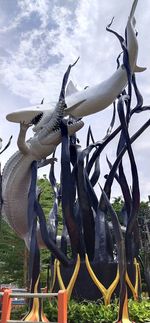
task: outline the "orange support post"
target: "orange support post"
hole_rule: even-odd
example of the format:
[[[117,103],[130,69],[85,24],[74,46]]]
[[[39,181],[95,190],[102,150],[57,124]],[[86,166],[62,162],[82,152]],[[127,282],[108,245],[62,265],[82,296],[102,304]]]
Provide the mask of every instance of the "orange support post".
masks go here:
[[[11,300],[10,294],[13,292],[9,289],[6,289],[4,292],[3,296],[2,305],[2,309],[1,322],[3,323],[7,323],[7,320],[11,319],[10,318],[11,308],[11,304],[12,298]]]
[[[58,323],[67,323],[67,291],[65,290],[60,290],[58,293]]]

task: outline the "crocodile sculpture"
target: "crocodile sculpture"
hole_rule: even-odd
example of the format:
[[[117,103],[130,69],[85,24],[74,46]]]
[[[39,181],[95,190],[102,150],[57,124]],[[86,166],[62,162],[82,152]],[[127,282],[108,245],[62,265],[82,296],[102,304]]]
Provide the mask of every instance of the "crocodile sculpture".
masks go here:
[[[18,140],[18,146],[19,150],[11,157],[4,167],[2,179],[3,213],[6,220],[21,238],[28,244],[27,206],[28,204],[28,194],[31,178],[31,164],[34,160],[38,161],[50,155],[61,141],[61,133],[59,128],[60,120],[64,116],[69,115],[76,118],[95,113],[105,108],[111,104],[122,91],[125,87],[127,82],[127,74],[124,66],[122,65],[108,80],[99,85],[92,87],[80,92],[72,91],[71,82],[69,87],[73,93],[66,97],[67,106],[63,97],[60,94],[60,99],[55,109],[50,109],[49,105],[40,104],[41,105],[18,111],[12,113],[7,116],[7,120],[15,122],[20,122],[21,125]],[[137,2],[137,0],[135,0],[133,4],[127,24],[127,46],[129,57],[131,72],[144,70],[144,68],[137,68],[136,65],[138,49],[137,39],[134,30],[134,17],[133,17]],[[80,129],[83,125],[82,121],[76,120],[74,124],[68,124],[68,133],[71,135]],[[34,136],[26,142],[25,141],[26,131],[31,124],[34,124]],[[40,230],[38,230],[38,241],[40,246],[44,245],[40,235]]]
[[[31,165],[33,161],[40,161],[51,155],[56,147],[61,141],[61,131],[59,127],[61,121],[63,117],[63,111],[66,106],[64,96],[64,89],[66,82],[66,74],[68,74],[71,67],[70,65],[64,77],[62,88],[59,100],[52,118],[50,113],[50,118],[39,131],[35,132],[34,136],[25,143],[25,139],[27,130],[31,124],[20,123],[20,131],[17,144],[19,149],[7,162],[4,168],[2,176],[2,198],[3,202],[2,209],[2,213],[7,222],[13,229],[25,242],[28,247],[29,245],[29,234],[27,210],[28,208],[28,196],[31,180]],[[81,128],[85,124],[80,120],[76,120],[68,123],[68,134],[72,135]],[[39,226],[38,225],[37,234],[38,242],[40,247],[45,246],[41,237]],[[53,157],[48,162],[54,162]],[[36,118],[31,122],[36,123]]]

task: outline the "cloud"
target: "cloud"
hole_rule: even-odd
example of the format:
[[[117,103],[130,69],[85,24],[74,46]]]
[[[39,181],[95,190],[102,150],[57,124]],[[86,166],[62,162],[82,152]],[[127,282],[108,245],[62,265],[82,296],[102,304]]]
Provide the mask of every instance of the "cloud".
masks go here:
[[[15,10],[14,15],[11,16],[9,23],[9,25],[3,25],[5,26],[1,27],[0,32],[6,33],[7,32],[13,29],[17,29],[22,22],[25,22],[26,19],[31,17],[34,18],[33,15],[33,14],[37,14],[39,17],[41,22],[40,27],[43,28],[46,26],[49,20],[49,9],[51,9],[51,6],[49,1],[47,0],[40,0],[42,1],[36,0],[33,2],[29,0],[20,0],[15,3],[12,4],[15,5]],[[8,14],[9,15],[10,4],[11,3],[7,0],[5,0],[6,4],[5,10],[7,10],[7,12],[6,19]],[[7,9],[8,1],[9,3],[9,5]],[[17,15],[16,13],[17,11]]]
[[[15,51],[9,49],[9,55],[5,57],[1,57],[1,79],[3,80],[3,84],[7,85],[13,93],[30,99],[31,102],[38,100],[41,95],[42,98],[45,93],[43,89],[43,83],[46,89],[52,83],[51,78],[55,79],[54,74],[57,78],[56,80],[58,85],[58,79],[57,75],[63,75],[64,71],[64,61],[69,52],[72,53],[73,47],[68,36],[71,31],[71,20],[69,19],[72,14],[70,10],[63,7],[59,7],[54,5],[52,9],[47,1],[35,1],[34,5],[29,1],[20,1],[19,4],[21,12],[15,19],[15,23],[10,24],[11,28],[16,28],[16,34],[18,29],[19,24],[21,24],[25,17],[29,16],[35,12],[38,14],[41,19],[41,24],[38,29],[33,27],[30,31],[26,29],[20,36],[19,34],[20,40],[18,46]],[[54,86],[53,93],[55,98],[56,92]],[[50,17],[48,16],[48,12],[50,12]],[[37,85],[39,90],[37,94]],[[75,53],[73,57],[76,57]]]
[[[111,10],[112,6],[105,5],[96,0],[92,1],[86,1],[78,2],[73,13],[70,7],[60,5],[59,1],[54,1],[50,2],[45,0],[40,1],[38,0],[33,2],[26,0],[17,2],[18,15],[10,23],[9,27],[6,27],[5,34],[13,30],[13,37],[18,33],[18,45],[16,49],[9,49],[9,55],[5,57],[1,58],[1,74],[4,84],[8,86],[15,94],[28,98],[31,102],[35,102],[47,92],[43,90],[43,83],[47,89],[47,84],[52,86],[53,97],[56,97],[57,92],[55,82],[50,82],[54,75],[58,75],[60,80],[68,64],[73,61],[79,56],[81,56],[81,63],[78,65],[74,74],[80,82],[81,86],[85,86],[87,82],[90,84],[96,83],[109,75],[109,70],[111,65],[116,69],[116,64],[112,63],[113,58],[111,56],[115,57],[115,49],[118,44],[117,53],[120,49],[117,41],[105,31],[105,27],[112,17]],[[25,22],[27,18],[33,18],[36,13],[36,19],[40,18],[39,28],[30,22],[30,31]],[[109,17],[103,26],[101,20],[106,11]],[[103,46],[107,47],[107,51],[103,52]],[[20,26],[24,27],[23,31],[20,33]],[[94,52],[94,60],[91,59]],[[110,57],[110,63],[106,64]],[[105,65],[105,69],[100,67]],[[39,90],[37,95],[37,85]],[[99,74],[97,72],[99,65]],[[60,84],[56,78],[57,84]],[[94,79],[92,76],[94,71]]]

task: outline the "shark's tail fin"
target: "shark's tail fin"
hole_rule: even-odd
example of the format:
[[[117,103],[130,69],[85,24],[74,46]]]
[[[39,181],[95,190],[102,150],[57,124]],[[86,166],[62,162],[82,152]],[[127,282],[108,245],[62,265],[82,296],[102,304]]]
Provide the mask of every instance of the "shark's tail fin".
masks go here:
[[[132,24],[134,28],[136,24],[136,20],[134,16],[138,1],[139,0],[134,0],[132,6],[128,20],[128,22],[132,23]],[[134,69],[134,71],[135,73],[140,72],[142,72],[146,70],[146,67],[140,67],[136,65]]]
[[[139,0],[134,0],[132,6],[129,17],[129,20],[132,20],[133,19],[136,8],[138,1]]]

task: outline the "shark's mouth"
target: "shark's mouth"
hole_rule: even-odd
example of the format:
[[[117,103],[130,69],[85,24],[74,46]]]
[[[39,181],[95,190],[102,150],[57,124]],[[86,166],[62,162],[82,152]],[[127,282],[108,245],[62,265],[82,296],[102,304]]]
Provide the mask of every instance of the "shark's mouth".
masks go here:
[[[32,130],[36,132],[38,126],[38,130],[41,130],[45,127],[47,127],[47,124],[43,122],[43,124],[41,124],[42,122],[42,117],[44,120],[44,113],[40,113],[34,117],[31,121],[30,123],[36,127]],[[52,131],[56,131],[60,129],[60,123],[62,119],[62,115],[58,116],[57,117],[54,121],[53,119],[53,122],[51,128]]]
[[[42,118],[43,114],[42,112],[40,113],[34,117],[31,121],[31,124],[36,125],[37,125]]]
[[[7,114],[6,119],[11,122],[18,123],[32,124],[36,125],[42,117],[43,115],[43,110],[41,105],[41,107],[34,106],[32,107],[27,108],[17,111],[15,111],[11,113]]]
[[[29,124],[34,126],[32,130],[35,132],[39,131],[45,128],[45,127],[50,129],[50,131],[55,131],[59,129],[60,129],[60,123],[63,117],[63,113],[60,109],[60,112],[59,110],[55,113],[53,109],[52,114],[49,109],[44,109],[42,112],[42,109],[34,109],[30,108],[28,109],[12,112],[6,116],[7,120],[13,122],[18,123],[22,123]]]
[[[53,113],[53,112],[55,109],[55,102],[50,102],[52,103],[39,104],[34,106],[30,106],[19,110],[14,111],[8,114],[7,113],[6,119],[11,122],[18,123],[30,124],[37,125],[42,118],[44,113]]]
[[[51,115],[49,113],[45,112],[41,112],[35,116],[31,121],[30,123],[35,126],[31,129],[35,132],[38,132],[42,130],[43,129],[47,129],[49,132],[57,130],[60,128],[60,123],[63,117],[63,114],[61,113],[59,114],[55,113]]]
[[[64,116],[64,110],[66,106],[65,101],[63,100],[59,100],[57,104],[54,106],[50,108],[52,109],[47,110],[37,111],[37,112],[33,119],[32,117],[31,124],[34,125],[33,129],[31,129],[35,132],[38,132],[45,129],[49,133],[58,129],[59,129],[61,120]]]
[[[63,117],[63,114],[61,110],[60,113],[52,115],[49,121],[46,120],[48,115],[46,111],[46,114],[44,110],[43,112],[39,111],[41,112],[34,116],[34,117],[30,122],[30,124],[34,125],[33,129],[31,129],[35,132],[40,132],[44,130],[50,130],[47,132],[55,133],[59,131],[60,131],[61,120],[62,121],[63,119],[63,123],[67,125],[70,129],[70,127],[75,127],[76,123],[78,128],[79,125],[81,120],[81,118],[76,119],[72,117]]]

